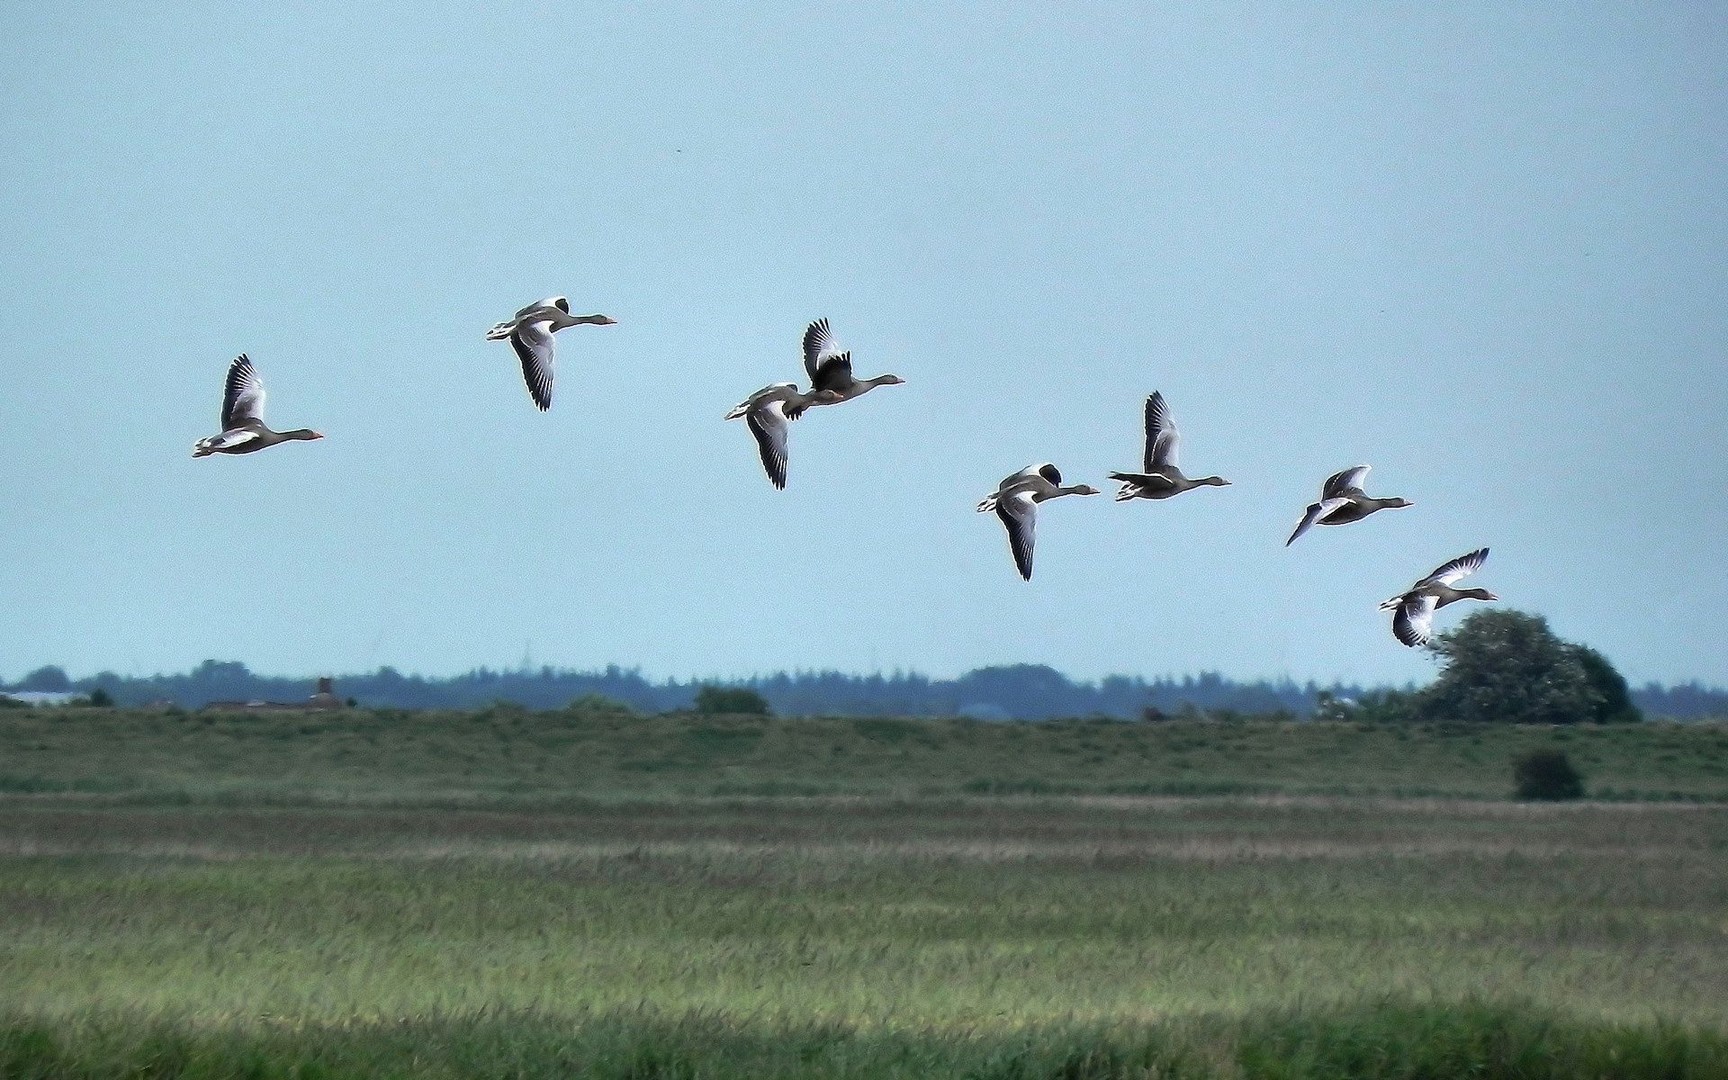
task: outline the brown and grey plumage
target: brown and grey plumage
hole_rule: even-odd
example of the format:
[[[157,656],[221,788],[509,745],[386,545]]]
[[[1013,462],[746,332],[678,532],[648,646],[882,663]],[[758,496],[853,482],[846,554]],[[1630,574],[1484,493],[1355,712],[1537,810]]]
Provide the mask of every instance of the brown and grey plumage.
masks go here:
[[[614,325],[616,320],[600,314],[571,316],[569,302],[565,297],[555,295],[520,309],[512,319],[494,325],[486,335],[488,340],[509,340],[521,363],[524,378],[532,398],[541,411],[550,410],[554,373],[554,349],[553,334],[558,330],[577,325]]]
[[[197,458],[214,454],[247,454],[285,441],[305,441],[322,439],[321,433],[306,428],[279,432],[268,429],[263,420],[265,393],[260,379],[247,354],[241,354],[231,363],[226,377],[220,434],[200,440],[195,444],[193,456]]]
[[[1114,497],[1116,501],[1144,498],[1156,500],[1168,498],[1200,486],[1227,486],[1230,482],[1219,476],[1192,478],[1185,476],[1178,466],[1179,435],[1171,419],[1168,408],[1161,392],[1154,392],[1146,400],[1144,411],[1145,443],[1142,473],[1110,472],[1108,478],[1122,482],[1122,486]]]
[[[778,489],[784,489],[787,482],[789,408],[795,404],[814,403],[828,403],[837,399],[833,391],[823,390],[800,393],[794,383],[780,383],[763,388],[736,406],[725,416],[726,420],[743,418],[757,443],[762,464],[771,482]]]
[[[1430,640],[1434,613],[1438,608],[1462,599],[1493,601],[1500,599],[1494,594],[1482,588],[1455,589],[1455,583],[1476,570],[1483,564],[1490,551],[1485,547],[1458,557],[1442,565],[1404,592],[1382,603],[1380,610],[1394,610],[1393,630],[1395,637],[1404,645],[1414,647],[1426,644]]]
[[[1024,580],[1031,580],[1036,535],[1036,504],[1067,495],[1091,495],[1100,493],[1097,488],[1085,484],[1064,486],[1060,472],[1052,463],[1031,465],[1003,479],[996,492],[978,503],[977,512],[995,511],[1006,528],[1015,565]]]
[[[835,397],[825,400],[810,399],[787,407],[788,418],[795,419],[812,405],[832,404],[853,399],[879,386],[903,384],[905,380],[897,375],[885,374],[861,381],[853,376],[850,352],[838,350],[827,319],[823,318],[810,323],[805,332],[802,343],[805,367],[814,391],[832,391]]]
[[[1399,497],[1379,498],[1367,496],[1361,485],[1370,469],[1369,465],[1360,465],[1336,473],[1325,481],[1320,499],[1307,507],[1304,516],[1286,542],[1287,547],[1313,525],[1342,525],[1359,521],[1380,509],[1409,507],[1414,503]]]

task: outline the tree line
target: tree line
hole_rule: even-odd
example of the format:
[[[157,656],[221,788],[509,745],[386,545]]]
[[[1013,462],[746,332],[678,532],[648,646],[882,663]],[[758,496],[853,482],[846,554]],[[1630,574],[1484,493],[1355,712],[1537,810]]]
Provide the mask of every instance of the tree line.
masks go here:
[[[1477,613],[1434,644],[1444,669],[1434,684],[1421,690],[1278,680],[1237,681],[1214,672],[1176,677],[1109,676],[1097,681],[1074,680],[1043,664],[982,667],[950,680],[910,672],[862,675],[831,671],[779,673],[743,679],[655,680],[615,664],[599,671],[478,669],[446,678],[402,674],[392,667],[335,676],[336,695],[368,708],[473,708],[504,700],[535,709],[563,708],[575,699],[604,698],[646,713],[690,709],[705,686],[754,691],[779,715],[970,716],[985,720],[1097,716],[1137,719],[1202,712],[1210,715],[1285,714],[1295,717],[1351,711],[1367,719],[1488,718],[1511,702],[1530,719],[1561,716],[1605,720],[1633,718],[1638,711],[1678,719],[1728,715],[1728,691],[1691,684],[1630,690],[1604,657],[1587,647],[1560,642],[1539,616],[1505,610]],[[314,679],[260,675],[239,661],[207,660],[188,673],[130,677],[107,672],[75,680],[57,666],[39,668],[5,689],[103,694],[118,705],[172,704],[191,709],[215,702],[305,702]]]

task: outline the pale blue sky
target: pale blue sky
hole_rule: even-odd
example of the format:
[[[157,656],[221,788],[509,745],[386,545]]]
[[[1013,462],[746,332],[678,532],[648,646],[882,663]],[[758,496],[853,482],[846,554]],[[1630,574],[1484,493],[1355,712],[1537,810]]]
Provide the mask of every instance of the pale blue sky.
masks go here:
[[[1037,5],[782,8],[757,5],[155,5],[11,5],[0,19],[0,462],[0,678],[46,663],[145,674],[227,657],[279,674],[394,666],[433,674],[518,663],[641,665],[650,675],[739,675],[784,668],[964,670],[993,662],[1044,661],[1076,676],[1194,672],[1398,682],[1429,677],[1431,662],[1394,642],[1376,604],[1450,556],[1491,545],[1479,583],[1611,656],[1633,679],[1728,681],[1728,137],[1728,19],[1720,5],[1179,5],[1068,15]],[[1162,388],[1184,435],[1184,466],[1236,481],[1161,504],[1070,498],[1042,509],[1036,579],[1017,579],[998,522],[971,509],[1004,473],[1043,459],[1090,483],[1139,460],[1141,400]],[[909,380],[795,425],[789,491],[772,491],[730,406],[763,384],[797,377],[800,331],[826,315],[864,375],[892,370]],[[562,333],[555,408],[534,411],[508,346],[481,339],[492,322],[551,292],[621,322]],[[191,443],[215,431],[223,370],[243,350],[259,365],[274,427],[317,427],[325,441],[193,462]],[[1281,545],[1327,473],[1371,462],[1371,489],[1418,505]]]

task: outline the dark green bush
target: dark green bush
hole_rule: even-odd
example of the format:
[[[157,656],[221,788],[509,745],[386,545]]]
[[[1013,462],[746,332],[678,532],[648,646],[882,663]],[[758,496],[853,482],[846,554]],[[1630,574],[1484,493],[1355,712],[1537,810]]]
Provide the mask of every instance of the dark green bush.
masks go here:
[[[1544,617],[1512,609],[1488,609],[1475,612],[1429,646],[1447,665],[1432,685],[1413,696],[1421,719],[1439,722],[1451,721],[1544,724],[1597,723],[1640,719],[1624,681],[1606,658],[1589,647],[1565,642],[1553,633]]]
[[[1584,791],[1582,778],[1562,750],[1538,750],[1527,754],[1517,760],[1514,767],[1515,793],[1518,798],[1529,800],[1560,801],[1582,798]]]
[[[1601,653],[1585,645],[1573,645],[1574,655],[1599,699],[1593,719],[1599,723],[1634,722],[1642,721],[1643,715],[1633,702],[1626,680]]]

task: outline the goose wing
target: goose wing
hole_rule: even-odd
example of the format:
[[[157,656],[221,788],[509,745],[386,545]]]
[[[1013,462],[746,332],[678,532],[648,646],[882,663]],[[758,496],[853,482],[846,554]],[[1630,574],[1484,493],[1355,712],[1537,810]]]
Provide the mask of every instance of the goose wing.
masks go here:
[[[247,420],[262,421],[265,393],[260,379],[247,355],[242,353],[232,362],[226,376],[224,398],[221,416],[221,425],[224,431],[235,428]]]
[[[521,362],[524,379],[534,402],[541,411],[549,410],[551,404],[554,373],[554,343],[549,321],[529,321],[518,325],[508,339]]]
[[[1286,542],[1287,547],[1313,525],[1341,507],[1348,504],[1348,498],[1325,498],[1308,506],[1304,516]]]
[[[998,493],[1005,493],[1016,488],[1035,487],[1043,487],[1046,483],[1059,486],[1062,481],[1061,472],[1051,463],[1046,462],[1028,466],[1004,478],[999,484]]]
[[[839,354],[838,348],[827,319],[821,318],[810,323],[804,334],[802,344],[805,368],[813,383],[816,379],[817,372],[824,358]]]
[[[1398,641],[1411,648],[1425,645],[1430,639],[1437,600],[1433,595],[1411,595],[1407,594],[1397,606],[1393,621],[1393,632]]]
[[[1042,485],[1040,465],[1031,465],[1000,480],[997,490],[985,498],[977,506],[977,511],[982,513],[996,510],[1000,499],[1015,491],[1028,491]],[[1055,468],[1052,466],[1046,465],[1041,468]]]
[[[726,414],[724,419],[729,420],[741,418],[747,415],[749,411],[761,405],[772,397],[785,401],[796,394],[796,385],[791,383],[780,383],[767,386],[757,391],[741,402]]]
[[[832,390],[842,392],[852,387],[855,381],[852,371],[851,355],[847,352],[827,356],[822,359],[812,375],[812,391]]]
[[[1335,498],[1348,493],[1360,493],[1366,476],[1370,469],[1369,465],[1360,465],[1335,473],[1324,482],[1322,498]]]
[[[1031,579],[1035,541],[1036,505],[1030,493],[1025,491],[1015,491],[999,499],[994,509],[1006,528],[1012,553],[1017,569],[1024,580]]]
[[[781,398],[771,396],[750,409],[745,416],[746,422],[757,443],[762,464],[770,480],[778,490],[786,487],[788,455],[787,448],[788,425]]]
[[[1452,585],[1476,570],[1482,565],[1488,555],[1489,549],[1485,547],[1455,558],[1437,568],[1420,582],[1418,586],[1432,584]]]
[[[566,315],[571,314],[568,299],[562,296],[553,296],[541,300],[527,306],[517,312],[513,320],[518,323],[528,319],[536,313],[556,310]]]
[[[1161,392],[1155,392],[1147,398],[1145,406],[1145,427],[1146,441],[1144,459],[1144,470],[1149,473],[1164,468],[1176,465],[1179,437]]]

